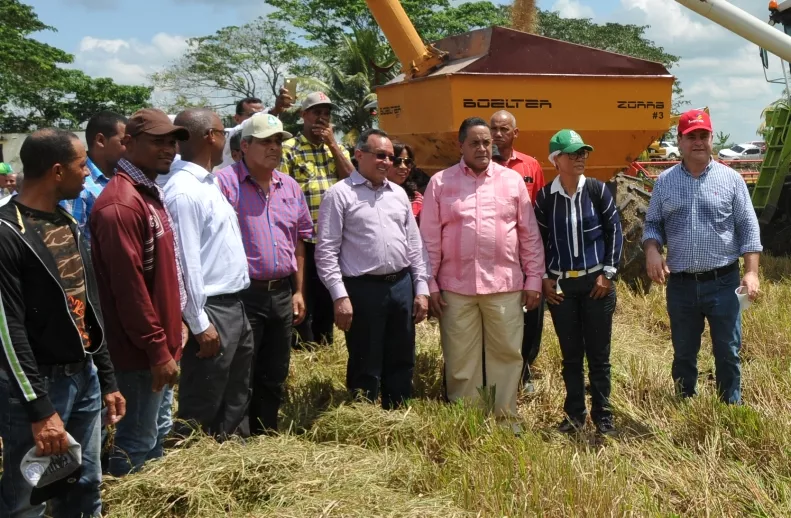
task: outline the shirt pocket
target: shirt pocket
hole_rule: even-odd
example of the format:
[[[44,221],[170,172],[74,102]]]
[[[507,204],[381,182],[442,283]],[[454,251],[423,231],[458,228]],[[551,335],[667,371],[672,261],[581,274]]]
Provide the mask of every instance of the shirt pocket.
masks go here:
[[[592,244],[597,242],[602,238],[603,232],[603,227],[601,219],[597,213],[593,213],[585,216],[582,220],[583,239],[585,244]]]
[[[468,209],[475,208],[470,205],[474,205],[474,201],[471,202],[468,200],[458,196],[452,197],[441,197],[439,203],[440,207],[441,223],[444,224],[461,221],[463,220]]]

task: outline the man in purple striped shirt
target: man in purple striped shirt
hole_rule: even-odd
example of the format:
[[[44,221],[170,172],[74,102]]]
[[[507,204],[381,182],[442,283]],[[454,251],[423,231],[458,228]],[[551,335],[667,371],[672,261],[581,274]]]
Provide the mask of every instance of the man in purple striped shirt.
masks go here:
[[[315,257],[318,274],[334,300],[336,326],[345,331],[348,351],[347,386],[350,392],[375,402],[381,390],[382,406],[386,409],[397,407],[411,396],[415,353],[415,325],[426,318],[428,307],[428,277],[423,245],[408,196],[401,187],[387,180],[386,176],[394,157],[392,144],[384,131],[374,129],[363,132],[357,144],[355,155],[360,169],[334,185],[326,194],[320,206],[318,240]]]
[[[284,385],[289,369],[292,328],[305,318],[303,283],[305,249],[304,240],[313,238],[313,224],[306,201],[298,183],[292,178],[277,171],[282,155],[282,141],[292,136],[283,130],[282,123],[271,114],[251,118],[242,131],[242,160],[219,171],[217,177],[222,191],[237,213],[251,281],[250,288],[242,292],[242,299],[254,334],[255,354],[252,377],[252,397],[249,409],[252,434],[256,435],[277,430],[278,411],[284,396]]]

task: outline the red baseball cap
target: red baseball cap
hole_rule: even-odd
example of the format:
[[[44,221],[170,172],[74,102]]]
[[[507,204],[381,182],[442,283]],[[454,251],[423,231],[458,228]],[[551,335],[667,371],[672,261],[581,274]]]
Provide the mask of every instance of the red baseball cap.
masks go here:
[[[695,130],[701,129],[713,132],[710,116],[704,110],[688,110],[680,116],[678,124],[678,134],[683,135]]]

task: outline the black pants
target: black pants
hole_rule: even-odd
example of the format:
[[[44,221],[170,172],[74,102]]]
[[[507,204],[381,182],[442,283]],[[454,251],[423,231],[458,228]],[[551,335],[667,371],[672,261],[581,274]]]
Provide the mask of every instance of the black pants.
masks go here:
[[[522,347],[522,355],[524,363],[523,367],[522,378],[523,382],[527,382],[532,379],[530,367],[537,358],[540,350],[544,320],[545,304],[543,297],[538,307],[534,310],[525,312],[524,317],[524,331]]]
[[[321,344],[333,344],[334,306],[330,293],[319,278],[314,259],[315,244],[305,242],[306,251],[304,279],[306,316],[302,323],[296,327],[296,332],[293,337],[293,344],[296,348],[300,343]]]
[[[587,356],[592,400],[591,416],[594,422],[611,415],[609,400],[611,388],[610,363],[612,320],[616,305],[616,294],[614,288],[606,297],[597,300],[589,297],[600,271],[574,279],[561,279],[560,284],[565,299],[558,305],[549,305],[554,327],[558,336],[563,359],[563,367],[562,372],[567,393],[564,408],[567,415],[572,418],[582,420],[586,414],[585,391],[583,363]]]
[[[381,389],[382,405],[386,410],[397,407],[412,395],[412,379],[415,361],[415,327],[412,313],[414,300],[411,276],[407,275],[392,283],[365,277],[343,278],[353,309],[352,328],[345,334],[349,356],[347,370],[347,387],[353,394],[362,396],[371,401],[376,401]]]
[[[271,292],[264,288],[250,287],[241,294],[253,333],[255,348],[252,373],[252,397],[249,410],[251,433],[255,435],[277,430],[279,409],[284,399],[285,392],[284,385],[288,375],[291,349],[293,320],[292,295],[290,284],[285,282]]]
[[[248,435],[249,431],[242,424],[250,399],[250,379],[253,354],[253,337],[250,324],[245,314],[244,307],[238,294],[218,297],[209,297],[204,307],[210,321],[214,326],[220,338],[220,353],[214,357],[201,359],[196,356],[200,347],[194,335],[190,333],[181,361],[181,372],[178,395],[178,418],[201,426],[205,432],[220,438],[233,434]]]

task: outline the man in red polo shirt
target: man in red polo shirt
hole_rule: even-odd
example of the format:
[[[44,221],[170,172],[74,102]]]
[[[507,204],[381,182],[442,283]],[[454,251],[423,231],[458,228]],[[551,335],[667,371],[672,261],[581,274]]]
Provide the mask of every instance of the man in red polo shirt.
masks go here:
[[[542,169],[539,163],[535,158],[514,150],[514,141],[518,136],[519,132],[514,115],[507,111],[502,110],[493,114],[490,121],[491,132],[493,141],[499,152],[499,157],[493,154],[493,158],[502,165],[519,173],[523,178],[532,202],[535,203],[536,197],[539,191],[544,185],[544,177]],[[524,319],[524,330],[522,352],[524,363],[522,378],[522,383],[526,392],[530,393],[534,392],[531,375],[530,366],[535,360],[539,352],[544,318],[544,307],[543,300],[535,310],[525,312]]]

